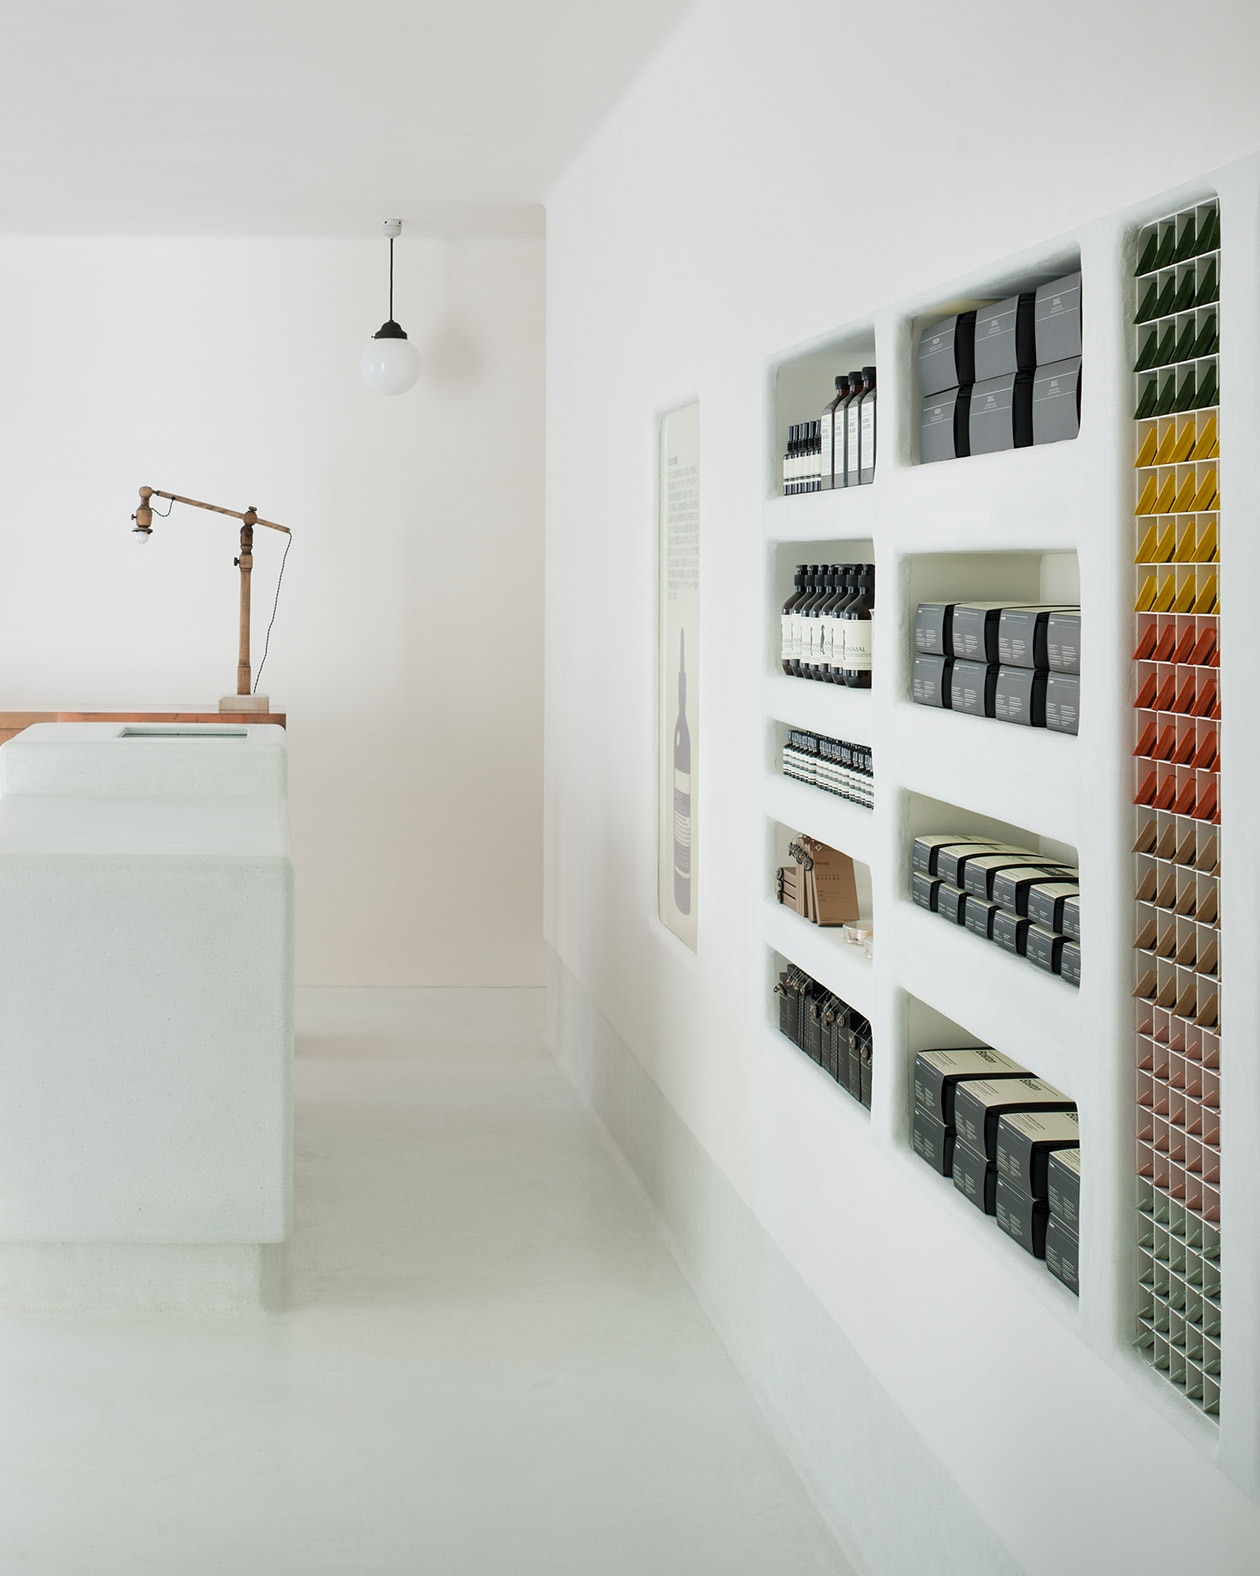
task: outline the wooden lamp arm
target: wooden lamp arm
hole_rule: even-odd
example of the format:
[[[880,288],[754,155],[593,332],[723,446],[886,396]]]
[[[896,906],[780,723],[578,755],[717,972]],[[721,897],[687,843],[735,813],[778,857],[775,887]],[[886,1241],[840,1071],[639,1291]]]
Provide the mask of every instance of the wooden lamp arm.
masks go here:
[[[136,517],[137,525],[151,526],[151,512],[148,499],[155,497],[196,507],[240,520],[249,525],[260,525],[291,535],[288,527],[260,518],[252,508],[244,512],[236,511],[192,498],[142,486],[140,490],[141,505]],[[148,517],[142,520],[140,516],[142,510]]]

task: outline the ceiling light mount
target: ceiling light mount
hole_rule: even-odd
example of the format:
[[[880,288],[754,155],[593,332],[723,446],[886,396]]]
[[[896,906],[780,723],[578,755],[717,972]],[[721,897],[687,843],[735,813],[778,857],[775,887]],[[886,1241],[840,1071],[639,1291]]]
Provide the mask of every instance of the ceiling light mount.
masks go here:
[[[389,318],[372,337],[361,358],[361,372],[367,386],[374,392],[385,395],[395,395],[407,392],[418,380],[420,369],[420,357],[394,316],[394,243],[401,233],[402,221],[398,219],[382,220],[382,231],[389,243]]]

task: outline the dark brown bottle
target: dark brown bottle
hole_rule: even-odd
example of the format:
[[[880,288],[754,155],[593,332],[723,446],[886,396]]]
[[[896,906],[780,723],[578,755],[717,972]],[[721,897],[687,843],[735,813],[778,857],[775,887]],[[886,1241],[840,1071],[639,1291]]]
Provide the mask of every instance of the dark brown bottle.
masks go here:
[[[811,612],[810,641],[810,662],[809,677],[819,681],[827,681],[829,674],[829,654],[832,628],[828,612],[844,589],[844,572],[846,565],[830,565],[827,569],[824,579],[824,595]]]
[[[875,477],[877,422],[877,402],[876,369],[873,365],[862,368],[863,389],[859,412],[859,479],[862,486],[872,483]]]
[[[858,596],[860,565],[844,565],[844,577],[842,586],[828,609],[831,625],[831,636],[828,646],[828,666],[824,676],[829,682],[840,684],[845,682],[843,677],[846,624],[843,617],[844,609]]]
[[[843,438],[840,426],[842,420],[841,405],[847,389],[847,378],[839,376],[834,379],[835,397],[824,408],[821,421],[821,473],[820,482],[821,490],[832,490],[834,483],[835,455],[843,456]],[[836,443],[837,436],[841,441]]]
[[[817,589],[803,609],[801,667],[802,676],[817,680],[821,629],[818,619],[819,609],[834,594],[833,565],[818,566],[815,584]]]
[[[801,564],[797,564],[793,578],[793,592],[784,603],[781,614],[781,665],[785,674],[793,674],[792,662],[794,635],[794,625],[795,609],[803,598],[808,566]]]
[[[844,682],[849,687],[870,689],[872,680],[872,637],[874,598],[874,565],[863,565],[860,572],[858,593],[844,609],[841,616],[845,622]]]
[[[863,372],[859,369],[850,372],[848,376],[849,392],[842,407],[845,420],[845,486],[856,486],[860,484],[859,454],[860,450],[860,403],[863,390]]]
[[[805,570],[805,580],[801,596],[794,609],[793,620],[791,671],[794,676],[803,676],[802,663],[804,620],[807,615],[809,606],[819,591],[818,577],[822,574],[822,565],[806,565]]]

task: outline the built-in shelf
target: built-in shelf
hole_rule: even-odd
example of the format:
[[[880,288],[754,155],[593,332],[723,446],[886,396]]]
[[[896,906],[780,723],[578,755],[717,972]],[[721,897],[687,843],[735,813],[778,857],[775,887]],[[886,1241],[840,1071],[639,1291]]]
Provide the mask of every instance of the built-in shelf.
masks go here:
[[[766,539],[772,542],[827,542],[856,538],[875,539],[879,505],[878,482],[863,486],[771,498],[764,503],[763,517]]]
[[[769,897],[763,904],[762,932],[765,943],[784,958],[803,969],[822,985],[867,1017],[871,1016],[873,987],[871,962],[860,947],[846,943],[835,928],[816,925]],[[881,1048],[876,1043],[874,1056],[879,1057]]]
[[[829,793],[779,774],[770,773],[766,776],[763,787],[763,807],[768,817],[786,826],[798,827],[867,866],[873,862],[873,812]]]
[[[794,727],[858,743],[873,744],[872,732],[875,721],[871,691],[788,676],[779,672],[768,677],[765,686],[765,717]],[[879,761],[877,756],[875,763],[876,779],[878,783]]]

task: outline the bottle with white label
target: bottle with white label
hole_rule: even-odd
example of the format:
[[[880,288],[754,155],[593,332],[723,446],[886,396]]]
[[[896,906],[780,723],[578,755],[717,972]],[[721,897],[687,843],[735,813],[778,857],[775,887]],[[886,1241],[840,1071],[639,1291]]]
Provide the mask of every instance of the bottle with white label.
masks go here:
[[[823,599],[825,592],[825,565],[814,565],[808,567],[808,576],[804,595],[795,609],[793,635],[793,671],[796,676],[811,677],[807,665],[811,658],[811,638],[810,615],[815,604]]]
[[[848,374],[849,392],[844,404],[846,433],[845,440],[845,486],[856,486],[860,484],[860,404],[863,387],[862,371],[854,370]]]
[[[832,628],[827,670],[825,676],[829,682],[843,684],[844,657],[847,625],[843,615],[845,609],[858,595],[861,565],[845,565],[845,575],[842,591],[834,601],[830,610]]]
[[[870,688],[872,680],[872,638],[874,595],[874,565],[863,565],[859,575],[859,588],[856,597],[844,608],[842,616],[845,622],[844,681],[848,687]]]
[[[823,593],[811,609],[808,627],[809,633],[809,650],[808,661],[803,663],[807,676],[816,680],[824,680],[827,675],[827,653],[829,642],[830,622],[826,615],[828,608],[835,599],[837,591],[843,584],[843,566],[831,565],[826,568],[823,578]]]
[[[674,738],[673,762],[674,766],[673,850],[675,903],[680,913],[689,915],[691,906],[691,858],[692,836],[691,781],[691,747],[686,712],[685,633],[680,630],[680,664],[678,678],[678,709]]]
[[[876,367],[868,366],[862,369],[863,390],[860,403],[859,424],[859,482],[864,485],[872,483],[875,477],[877,412]]]
[[[793,592],[785,602],[781,614],[781,665],[785,674],[792,674],[793,628],[794,610],[803,597],[807,566],[799,563],[796,567],[793,579]]]
[[[820,490],[831,490],[834,484],[834,440],[837,411],[842,402],[844,389],[848,380],[841,375],[834,379],[835,396],[824,408],[821,419]]]

